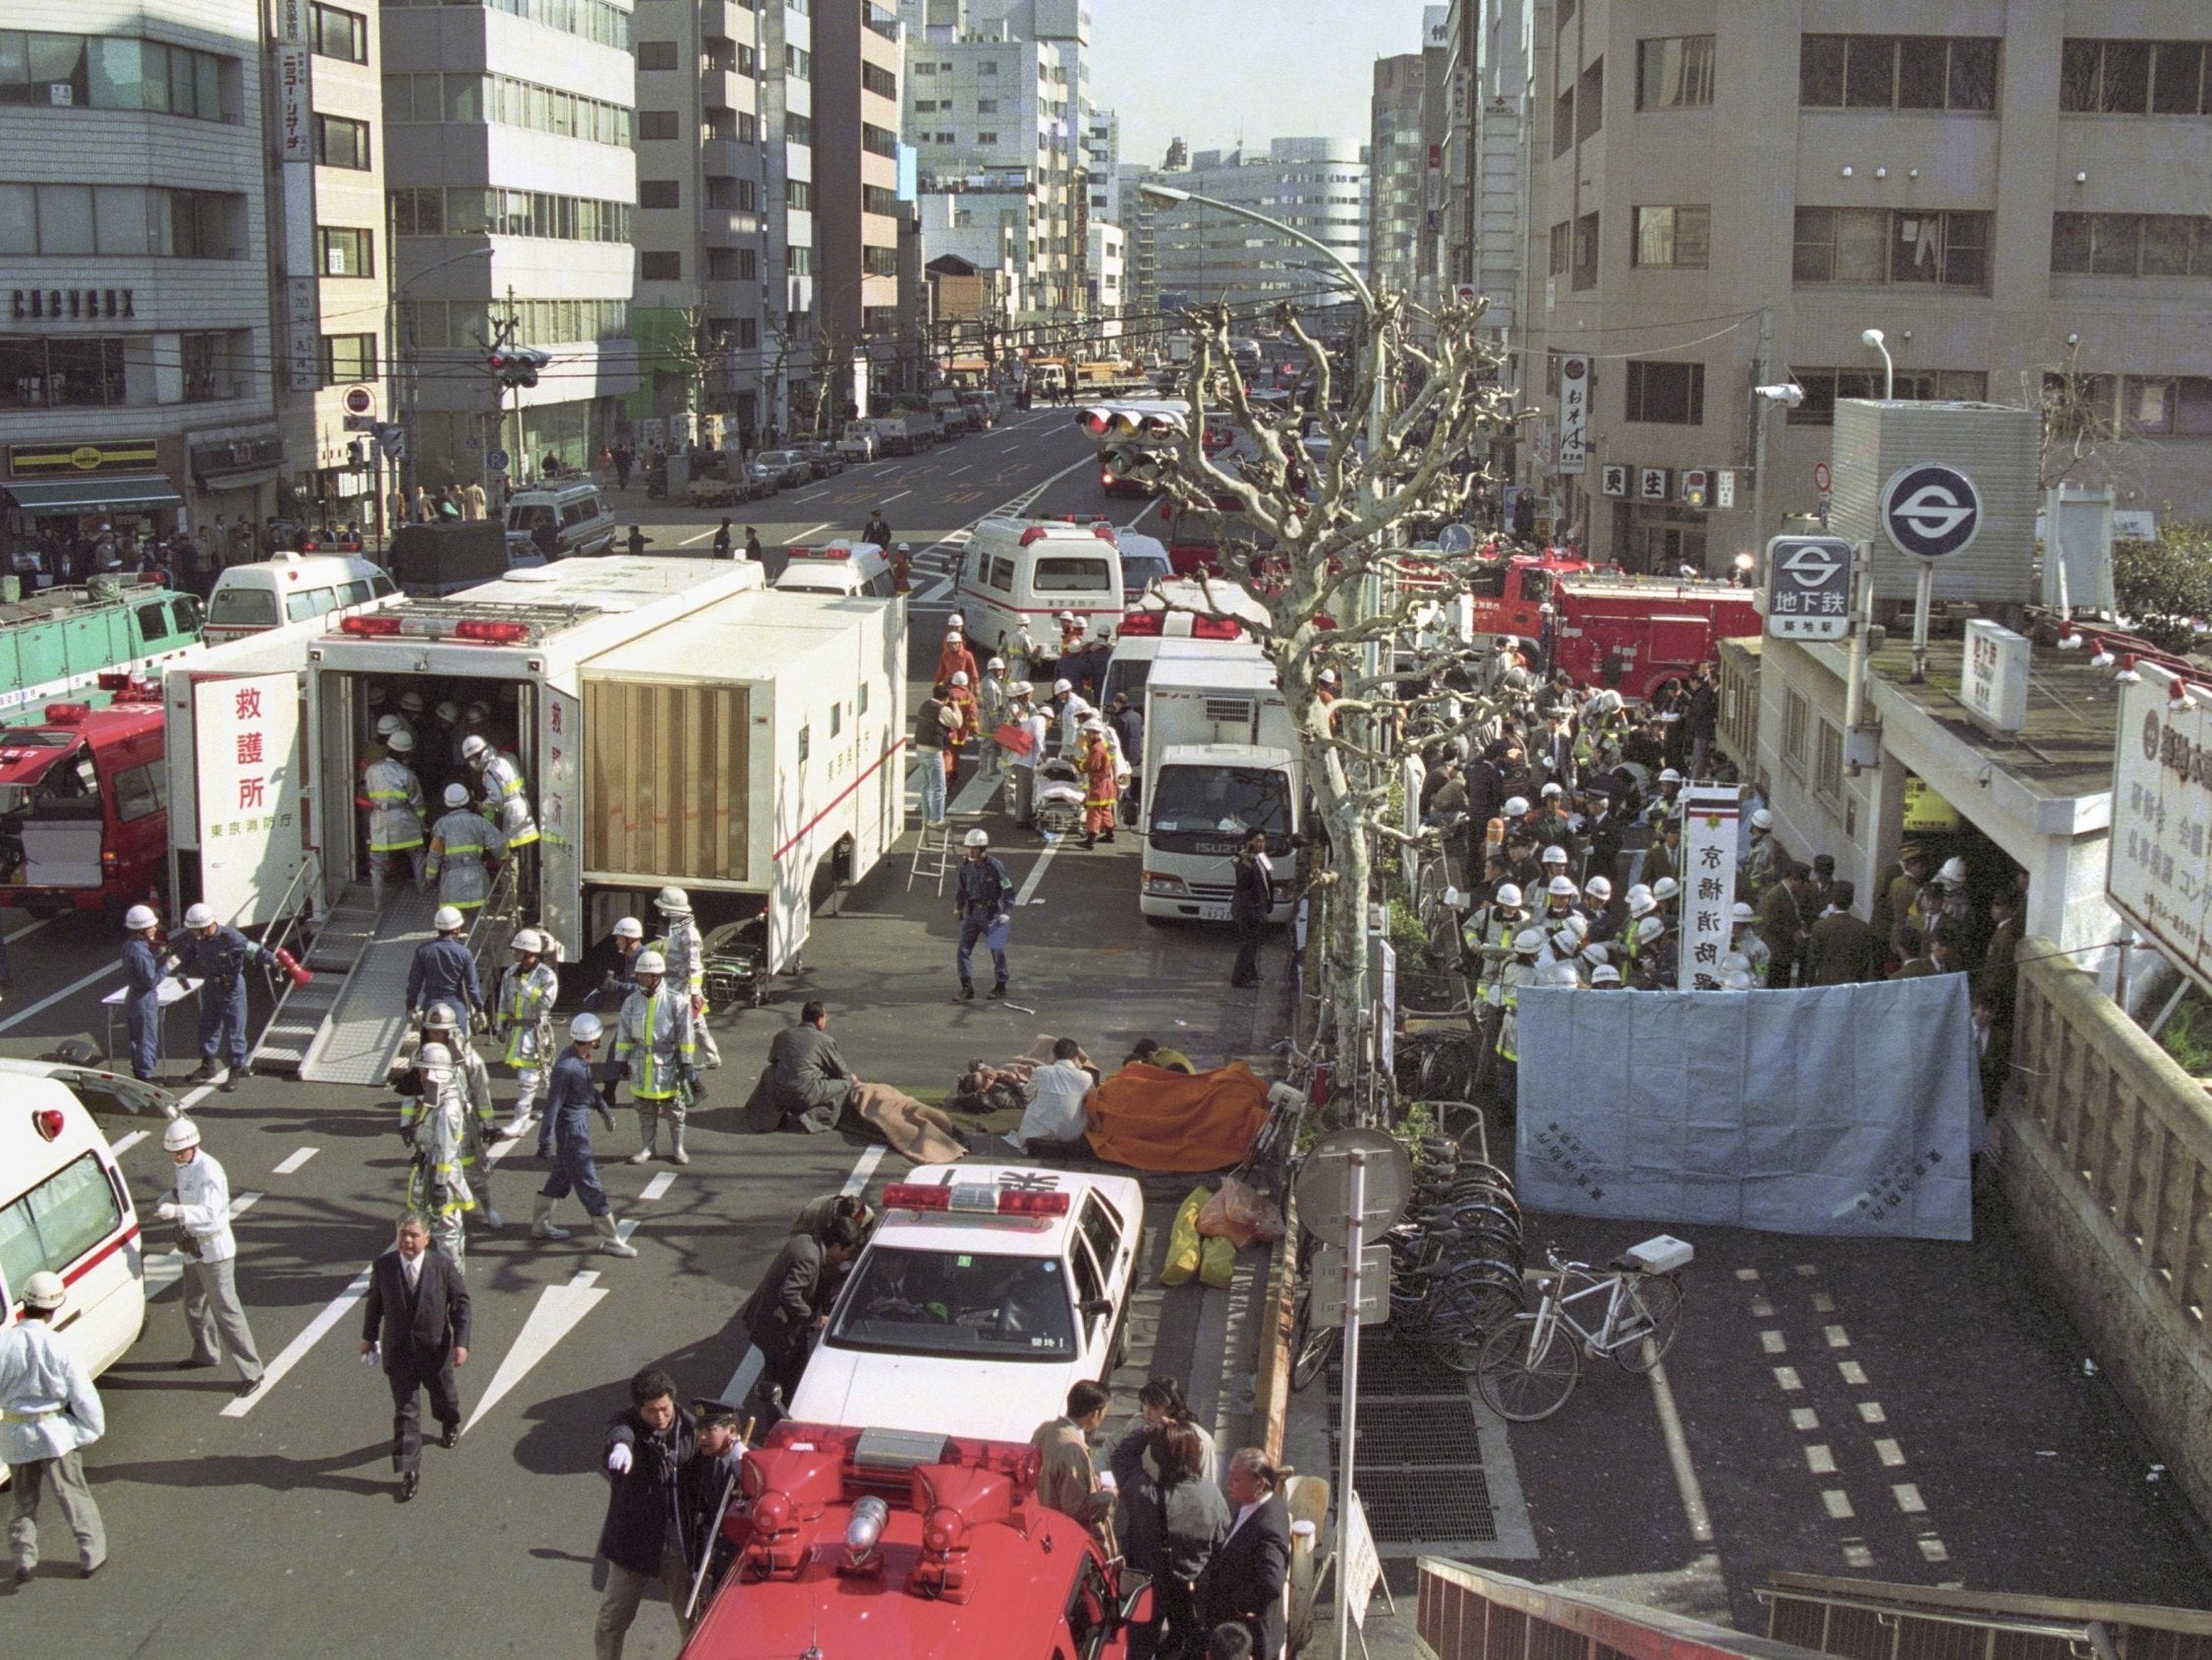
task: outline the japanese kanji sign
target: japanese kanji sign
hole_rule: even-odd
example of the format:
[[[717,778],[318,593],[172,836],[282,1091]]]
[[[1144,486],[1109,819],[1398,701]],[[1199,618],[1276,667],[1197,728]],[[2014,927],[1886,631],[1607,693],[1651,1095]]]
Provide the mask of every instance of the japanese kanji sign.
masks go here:
[[[298,686],[294,673],[198,680],[193,687],[197,804],[202,894],[219,916],[244,928],[274,921],[274,908],[299,872],[303,859]]]
[[[1730,952],[1738,834],[1739,799],[1735,785],[1692,784],[1682,789],[1683,857],[1677,986],[1680,991],[1720,990],[1720,960]]]
[[[578,746],[582,731],[582,709],[579,699],[548,686],[544,690],[542,776],[539,783],[538,815],[540,828],[541,888],[540,925],[552,933],[572,958],[586,946],[579,908],[581,856],[579,842],[581,770]]]
[[[1587,355],[1571,354],[1560,359],[1560,381],[1559,390],[1560,413],[1556,471],[1562,476],[1584,474],[1587,466],[1590,396],[1590,359]]]
[[[1770,540],[1767,550],[1766,633],[1772,637],[1809,641],[1837,641],[1848,638],[1851,630],[1850,603],[1854,554],[1850,543],[1837,537],[1782,536]]]
[[[2185,693],[2176,701],[2177,679],[2155,664],[2139,663],[2140,681],[2122,687],[2106,894],[2115,909],[2156,941],[2177,965],[2203,986],[2212,987],[2212,712]]]

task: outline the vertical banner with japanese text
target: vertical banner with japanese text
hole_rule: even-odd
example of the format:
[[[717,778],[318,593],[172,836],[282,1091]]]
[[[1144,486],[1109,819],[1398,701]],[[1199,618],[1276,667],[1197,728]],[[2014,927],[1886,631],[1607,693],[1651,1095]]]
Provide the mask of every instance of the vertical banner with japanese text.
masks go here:
[[[272,674],[199,680],[193,685],[198,809],[202,896],[221,920],[242,928],[267,925],[304,864],[301,808],[303,770],[298,678],[291,671]]]
[[[1739,795],[1735,785],[1686,784],[1681,793],[1683,831],[1678,991],[1720,990],[1720,963],[1730,949],[1738,839]]]
[[[2207,875],[2207,856],[2212,847],[2212,713],[2164,667],[2139,661],[2139,679],[2121,687],[2106,894],[2115,909],[2155,942],[2177,966],[2202,986],[2212,984],[2212,876]]]
[[[1582,475],[1587,469],[1590,399],[1591,360],[1587,355],[1569,354],[1560,359],[1560,419],[1556,471],[1560,476]]]
[[[581,882],[578,831],[580,809],[581,769],[576,744],[582,732],[580,700],[548,686],[544,687],[544,735],[539,812],[540,830],[540,925],[552,934],[567,961],[580,956],[586,944],[579,907]]]

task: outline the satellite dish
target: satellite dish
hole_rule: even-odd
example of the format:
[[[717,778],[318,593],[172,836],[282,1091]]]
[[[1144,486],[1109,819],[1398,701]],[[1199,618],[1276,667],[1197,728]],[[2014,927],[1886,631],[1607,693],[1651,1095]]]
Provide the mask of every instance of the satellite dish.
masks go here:
[[[1472,528],[1464,524],[1454,523],[1444,528],[1438,535],[1437,545],[1440,551],[1446,554],[1466,553],[1472,551],[1477,544],[1477,538]]]

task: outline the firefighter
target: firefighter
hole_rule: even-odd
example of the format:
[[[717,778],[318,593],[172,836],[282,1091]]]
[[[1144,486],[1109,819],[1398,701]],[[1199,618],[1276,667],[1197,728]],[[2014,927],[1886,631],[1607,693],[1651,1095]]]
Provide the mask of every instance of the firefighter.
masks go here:
[[[491,873],[485,862],[487,857],[495,864],[506,852],[505,836],[480,814],[469,809],[470,791],[457,781],[446,786],[443,797],[446,810],[430,828],[425,876],[437,884],[440,903],[464,914],[481,908],[487,901]]]
[[[402,725],[385,737],[385,755],[369,765],[364,777],[364,787],[369,803],[369,856],[373,907],[381,913],[386,874],[395,855],[405,854],[419,890],[424,885],[423,864],[425,802],[422,786],[408,762],[416,747],[412,734]]]
[[[466,924],[462,911],[450,904],[443,904],[433,913],[432,924],[436,937],[417,946],[411,966],[405,1002],[414,1018],[431,1002],[442,1001],[456,1003],[472,1015],[482,1015],[485,1006],[475,958],[461,937]]]
[[[403,1134],[413,1151],[406,1202],[409,1209],[418,1210],[430,1219],[432,1242],[459,1267],[465,1269],[464,1215],[476,1205],[463,1169],[468,1139],[468,1110],[451,1051],[441,1044],[424,1044],[416,1059],[423,1106],[412,1123],[403,1116]]]
[[[1517,1013],[1518,992],[1523,985],[1533,983],[1537,976],[1537,960],[1547,944],[1544,930],[1531,927],[1522,929],[1513,939],[1513,958],[1503,967],[1500,979],[1500,1011],[1495,1048],[1496,1062],[1492,1079],[1498,1100],[1509,1110],[1517,1101]]]
[[[661,917],[664,935],[654,945],[670,966],[669,975],[679,990],[689,993],[698,1050],[703,1064],[707,1068],[719,1067],[720,1059],[715,1041],[706,1022],[707,1009],[704,943],[685,889],[672,886],[661,888],[654,905]]]
[[[490,1144],[496,1137],[496,1116],[488,1067],[473,1046],[467,1026],[453,1004],[441,1002],[431,1006],[425,1017],[423,1042],[443,1044],[452,1054],[468,1109],[467,1137],[462,1167],[487,1227],[495,1231],[504,1223],[492,1200]]]
[[[640,1147],[628,1163],[642,1165],[657,1156],[658,1120],[663,1112],[668,1116],[672,1140],[670,1159],[678,1165],[689,1164],[684,1138],[687,1104],[696,1083],[694,1023],[690,996],[665,983],[666,961],[660,952],[648,948],[636,958],[636,989],[627,997],[619,1016],[613,1057],[619,1076],[629,1079],[640,1132]]]
[[[263,946],[218,921],[211,907],[202,902],[190,905],[184,917],[186,937],[172,942],[163,971],[185,978],[201,978],[199,1029],[201,1064],[190,1077],[190,1082],[202,1083],[220,1078],[224,1093],[237,1089],[247,1061],[245,965],[266,954]],[[218,1065],[217,1054],[227,1053],[227,1063]]]
[[[533,861],[525,852],[540,839],[522,774],[516,762],[497,752],[485,737],[473,733],[463,744],[463,760],[480,774],[483,794],[482,813],[502,834],[507,854],[518,861],[517,897],[526,902],[535,896],[527,892]]]
[[[517,1070],[519,1089],[513,1119],[503,1128],[506,1135],[519,1135],[529,1128],[552,1052],[552,1007],[559,991],[556,970],[540,959],[545,949],[545,940],[537,930],[526,928],[515,934],[510,947],[516,959],[503,974],[498,994],[495,1036],[505,1041],[504,1062]]]
[[[127,976],[126,1006],[133,1075],[141,1081],[153,1081],[158,1067],[160,1028],[159,989],[163,976],[155,937],[159,918],[150,906],[135,905],[128,910],[124,920],[127,936],[123,956]]]
[[[589,1111],[596,1108],[611,1132],[615,1122],[608,1104],[595,1096],[592,1073],[596,1049],[603,1038],[604,1026],[596,1014],[585,1012],[573,1018],[569,1026],[570,1044],[553,1065],[537,1151],[539,1158],[553,1162],[553,1169],[535,1202],[532,1237],[545,1241],[568,1237],[568,1231],[553,1224],[553,1212],[559,1199],[574,1191],[591,1220],[603,1253],[631,1259],[639,1253],[622,1238],[599,1179],[590,1141]]]

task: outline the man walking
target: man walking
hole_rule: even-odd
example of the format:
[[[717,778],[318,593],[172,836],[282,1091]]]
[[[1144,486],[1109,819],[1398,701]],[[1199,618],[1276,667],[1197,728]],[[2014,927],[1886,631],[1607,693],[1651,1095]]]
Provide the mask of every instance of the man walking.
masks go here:
[[[487,1227],[497,1231],[503,1222],[491,1199],[491,1143],[497,1139],[497,1122],[488,1067],[474,1048],[468,1027],[453,1004],[440,1002],[429,1007],[423,1024],[423,1043],[443,1045],[451,1054],[456,1087],[466,1106],[466,1133],[462,1164],[464,1175]],[[418,1114],[425,1104],[419,1091],[415,1104]],[[408,1121],[408,1112],[403,1107],[403,1125]]]
[[[765,556],[761,540],[757,528],[747,525],[744,545],[744,556],[746,560],[759,564],[765,562]]]
[[[199,977],[204,982],[200,990],[199,1037],[202,1062],[189,1080],[199,1084],[221,1078],[220,1088],[227,1093],[239,1087],[247,1062],[245,963],[262,957],[265,947],[218,921],[212,908],[203,902],[191,905],[185,914],[186,937],[172,943],[165,969],[181,977]],[[225,1064],[218,1064],[217,1055],[225,1056]]]
[[[242,1374],[236,1395],[248,1397],[260,1387],[264,1370],[236,1290],[235,1266],[237,1247],[232,1229],[230,1191],[224,1167],[201,1148],[201,1136],[192,1118],[171,1118],[162,1137],[176,1171],[175,1186],[155,1207],[159,1218],[176,1224],[184,1261],[184,1308],[194,1343],[193,1353],[179,1365],[181,1370],[215,1367],[226,1350]]]
[[[485,862],[487,856],[494,862],[505,853],[504,836],[480,814],[469,808],[470,795],[466,785],[455,781],[444,788],[443,799],[446,810],[430,827],[427,857],[424,868],[425,879],[438,885],[441,915],[450,910],[465,920],[467,913],[481,909],[489,896],[490,871]]]
[[[597,1173],[590,1140],[589,1113],[596,1109],[611,1133],[615,1127],[611,1109],[594,1087],[593,1066],[596,1049],[603,1038],[603,1023],[589,1011],[572,1018],[569,1028],[570,1045],[554,1062],[537,1153],[554,1166],[535,1204],[532,1237],[542,1241],[567,1238],[568,1231],[553,1224],[554,1208],[559,1200],[574,1191],[591,1221],[603,1253],[631,1259],[639,1253],[622,1238]]]
[[[733,540],[731,518],[723,517],[713,537],[711,546],[711,557],[717,560],[732,558]]]
[[[519,1087],[514,1116],[504,1132],[517,1136],[529,1128],[552,1049],[551,1011],[559,990],[555,969],[540,960],[546,943],[536,929],[518,930],[510,946],[516,958],[501,978],[495,1036],[506,1040],[505,1063],[516,1069]]]
[[[39,1559],[36,1520],[45,1491],[50,1485],[80,1548],[80,1576],[88,1579],[106,1564],[107,1550],[103,1521],[84,1474],[81,1453],[104,1434],[103,1406],[85,1364],[55,1333],[52,1326],[67,1297],[62,1278],[48,1270],[31,1274],[21,1288],[24,1315],[20,1324],[0,1330],[0,1459],[8,1467],[13,1489],[13,1515],[8,1534],[15,1583],[20,1586],[31,1580]]]
[[[1241,988],[1259,985],[1259,955],[1274,903],[1272,863],[1267,852],[1267,831],[1258,828],[1249,831],[1235,862],[1229,914],[1240,944],[1229,985]]]
[[[441,1427],[440,1446],[451,1450],[457,1443],[462,1422],[454,1370],[468,1361],[472,1312],[470,1294],[458,1263],[446,1255],[427,1251],[429,1229],[421,1212],[410,1210],[397,1223],[394,1246],[372,1262],[361,1345],[365,1364],[379,1355],[394,1402],[393,1466],[399,1478],[398,1503],[411,1501],[419,1486],[422,1443],[420,1395],[427,1390],[432,1412]]]
[[[650,947],[635,958],[635,987],[620,1009],[613,1057],[618,1074],[629,1079],[641,1143],[628,1162],[638,1166],[657,1157],[659,1118],[666,1115],[671,1132],[671,1161],[681,1166],[690,1163],[684,1141],[687,1108],[697,1088],[696,1040],[690,994],[667,983],[665,957]]]
[[[606,1592],[597,1616],[595,1634],[596,1660],[621,1660],[625,1637],[648,1588],[656,1581],[662,1586],[679,1627],[679,1639],[689,1636],[690,1625],[684,1613],[690,1590],[690,1559],[679,1473],[696,1447],[696,1427],[677,1402],[675,1383],[665,1371],[649,1367],[631,1379],[631,1406],[610,1422],[601,1458],[610,1485],[609,1502],[597,1548],[609,1564]]]
[[[413,1153],[406,1192],[407,1208],[423,1216],[439,1251],[459,1267],[465,1267],[465,1215],[477,1201],[463,1172],[469,1137],[467,1105],[454,1069],[452,1052],[440,1043],[425,1043],[416,1054],[420,1113],[411,1123],[403,1113],[403,1133]]]
[[[1009,978],[1006,951],[1016,888],[1001,861],[990,851],[989,833],[980,829],[968,830],[964,840],[967,855],[958,872],[954,905],[960,925],[955,960],[960,988],[956,1002],[974,1001],[971,959],[973,948],[979,941],[990,948],[995,979],[989,995],[993,999],[1003,999]]]

